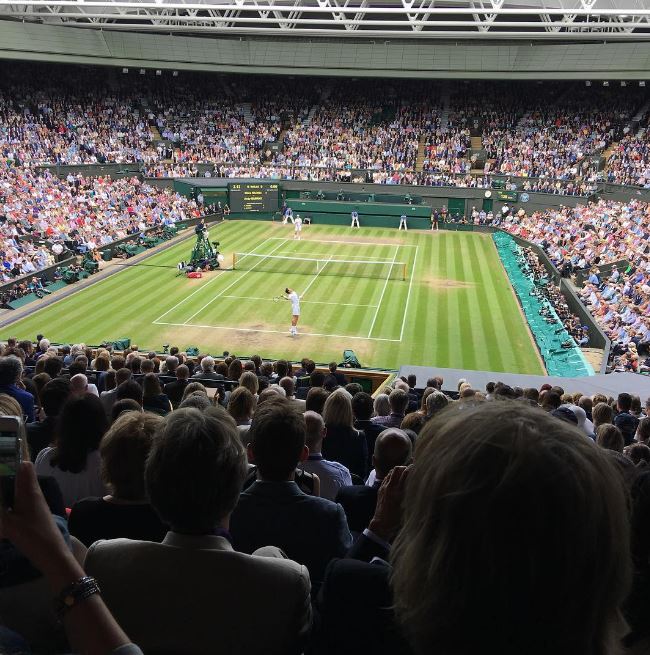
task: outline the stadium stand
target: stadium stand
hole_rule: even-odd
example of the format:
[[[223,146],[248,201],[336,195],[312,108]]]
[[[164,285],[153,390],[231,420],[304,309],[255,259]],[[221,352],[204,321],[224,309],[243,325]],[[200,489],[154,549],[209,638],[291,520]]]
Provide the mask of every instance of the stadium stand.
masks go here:
[[[645,101],[644,89],[572,89],[559,83],[545,86],[545,104],[540,106],[527,84],[519,88],[493,84],[488,97],[486,87],[477,87],[470,95],[464,87],[451,91],[448,105],[443,112],[441,86],[408,82],[386,83],[384,89],[373,83],[356,82],[352,87],[308,79],[297,91],[290,79],[270,85],[262,79],[240,80],[229,90],[209,78],[191,77],[182,83],[144,80],[137,83],[97,72],[71,76],[65,67],[43,71],[25,64],[2,68],[7,83],[0,97],[0,113],[4,127],[0,135],[0,150],[4,159],[31,164],[141,163],[148,176],[194,175],[198,163],[211,163],[224,176],[349,181],[362,170],[376,183],[469,186],[478,186],[469,173],[485,176],[497,174],[532,180],[523,189],[566,195],[589,195],[598,181],[645,185],[646,148],[642,145],[646,129],[640,127],[641,137],[629,134],[631,118]],[[474,124],[480,136],[478,150],[470,147]],[[598,161],[612,148],[604,171]],[[485,152],[484,165],[477,169],[479,151]]]
[[[361,371],[336,363],[210,355],[196,347],[144,353],[127,339],[95,346],[8,339],[0,351],[0,417],[21,417],[17,441],[0,429],[0,653],[123,655],[349,655],[355,654],[639,655],[650,652],[650,311],[649,92],[642,86],[499,80],[480,82],[334,77],[185,74],[128,74],[127,68],[0,62],[0,283],[0,305],[14,307],[99,271],[104,248],[125,260],[172,237],[179,225],[225,208],[175,191],[174,178],[212,178],[360,183],[367,210],[381,212],[372,185],[406,185],[396,198],[413,212],[412,228],[489,231],[546,367],[544,377],[406,366],[398,372]],[[314,199],[295,187],[293,199],[311,210],[331,202],[346,225],[357,201],[329,187]],[[595,375],[583,349],[600,330],[608,343],[610,375]],[[432,202],[431,187],[482,190],[453,209]],[[192,8],[196,20],[251,20],[243,2],[224,16]],[[275,269],[278,256],[249,253],[244,266]],[[185,49],[163,31],[158,36],[172,59]],[[594,16],[574,8],[576,40]],[[282,27],[289,30],[302,16],[298,2]],[[377,263],[393,274],[393,262],[341,261],[341,266]],[[562,197],[530,203],[528,193]],[[107,32],[127,18],[122,13],[107,23]],[[403,309],[404,321],[428,318]],[[368,3],[358,3],[358,23]],[[625,31],[627,14],[615,17]]]
[[[65,653],[66,637],[40,602],[47,582],[56,589],[85,575],[66,540],[102,589],[103,602],[90,582],[81,583],[91,602],[76,597],[64,623],[71,648],[83,648],[88,639],[107,640],[118,653],[139,653],[130,638],[147,653],[170,647],[188,653],[212,652],[215,624],[234,646],[230,652],[297,652],[352,652],[367,643],[379,652],[414,652],[423,639],[461,641],[459,634],[414,632],[422,597],[412,606],[410,585],[423,584],[416,554],[403,555],[418,542],[423,514],[415,490],[426,484],[427,505],[440,492],[440,503],[455,488],[429,476],[461,468],[453,475],[470,475],[469,452],[487,457],[481,469],[493,472],[480,484],[480,492],[462,511],[475,517],[470,523],[453,519],[447,538],[476,541],[493,521],[501,526],[494,538],[502,547],[503,566],[512,572],[513,558],[505,546],[540,521],[528,508],[531,498],[548,512],[562,534],[582,535],[573,561],[557,568],[566,558],[566,541],[549,536],[514,559],[521,576],[535,560],[531,602],[540,603],[539,589],[553,598],[577,567],[591,572],[573,592],[585,594],[571,618],[562,607],[550,626],[571,620],[570,633],[576,638],[585,603],[598,603],[599,611],[616,611],[623,602],[632,642],[645,635],[648,545],[641,527],[648,520],[645,493],[650,474],[639,449],[647,444],[650,403],[628,393],[590,396],[546,383],[534,388],[511,387],[495,378],[479,390],[463,379],[451,388],[441,378],[407,374],[380,389],[391,413],[370,417],[372,401],[332,365],[322,416],[287,396],[313,365],[307,358],[294,369],[288,362],[188,356],[172,346],[168,355],[74,345],[61,351],[43,338],[37,343],[8,341],[0,357],[0,411],[41,415],[41,422],[28,423],[23,455],[37,462],[20,470],[15,510],[3,516],[5,533],[20,551],[13,550],[11,596],[0,592],[0,615],[13,640],[3,633],[3,644],[28,643],[35,653],[54,644]],[[346,465],[324,459],[326,443],[348,423],[352,435],[375,450],[367,485],[355,487]],[[259,588],[261,607],[252,611],[246,590],[217,594],[211,581],[235,574],[233,589],[245,575]],[[322,485],[334,474],[342,506],[317,495],[300,462],[313,463]],[[203,580],[188,616],[174,597],[197,564]],[[252,421],[235,422],[237,411],[229,399],[238,383],[251,400]],[[176,377],[187,387],[181,408],[172,410],[160,383]],[[605,426],[594,429],[597,403],[609,403],[610,431],[624,445],[605,437]],[[481,575],[483,556],[471,551],[459,563],[458,575],[473,565],[472,581]],[[263,640],[255,631],[244,637],[239,626],[244,605],[250,609],[249,624],[264,628]],[[632,493],[630,511],[635,531],[629,539],[623,485]],[[527,468],[538,469],[541,460],[546,472],[561,467],[544,485]],[[104,627],[91,638],[79,624],[81,618],[91,626],[100,619]],[[388,589],[389,564],[368,563],[375,556],[391,562],[396,583]],[[60,493],[71,515],[52,517]],[[607,493],[607,514],[593,505],[594,494]],[[616,561],[615,585],[597,573],[610,566]],[[577,474],[592,482],[586,490],[571,483]],[[431,535],[421,556],[443,544]],[[575,526],[583,526],[586,511],[595,512],[584,535]],[[396,611],[378,611],[393,593]],[[507,460],[487,456],[497,443]],[[316,541],[309,546],[302,531],[308,524]],[[593,630],[591,615],[582,618],[582,631]],[[356,528],[357,539],[351,547],[347,521]],[[551,492],[560,479],[567,481],[560,495]],[[477,637],[472,631],[465,639],[472,650]],[[565,628],[554,643],[561,645],[568,638]],[[253,461],[259,478],[250,486]],[[227,378],[234,371],[244,371],[240,380]],[[519,635],[515,653],[530,634]],[[608,589],[607,601],[592,589]],[[222,388],[209,399],[207,386]],[[94,434],[91,440],[78,438],[81,431]],[[86,498],[92,484],[102,490]],[[45,576],[29,568],[25,555]],[[267,608],[273,597],[278,617]],[[311,603],[321,619],[312,621]],[[499,620],[512,626],[510,613]],[[418,446],[411,456],[411,438]],[[286,560],[278,545],[294,560]]]

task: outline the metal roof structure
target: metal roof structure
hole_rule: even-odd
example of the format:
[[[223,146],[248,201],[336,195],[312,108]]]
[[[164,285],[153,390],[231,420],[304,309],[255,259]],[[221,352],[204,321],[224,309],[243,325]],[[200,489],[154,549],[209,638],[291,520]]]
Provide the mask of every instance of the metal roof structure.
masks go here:
[[[566,42],[589,41],[638,41],[650,39],[650,0],[187,0],[0,0],[0,20],[30,22],[49,25],[168,34],[172,33],[237,35],[380,38],[398,38],[503,40],[522,39]]]
[[[608,396],[614,397],[623,392],[638,394],[642,398],[650,397],[650,376],[628,373],[599,374],[590,376],[568,378],[471,370],[439,368],[419,366],[402,366],[399,371],[398,376],[407,376],[414,373],[417,377],[417,388],[424,388],[428,379],[440,375],[444,380],[443,389],[455,392],[459,378],[465,379],[471,383],[474,389],[484,390],[487,383],[500,381],[513,387],[517,386],[523,388],[531,387],[539,389],[541,385],[547,383],[560,386],[569,393],[580,391],[586,395],[592,395],[596,393],[602,393]]]

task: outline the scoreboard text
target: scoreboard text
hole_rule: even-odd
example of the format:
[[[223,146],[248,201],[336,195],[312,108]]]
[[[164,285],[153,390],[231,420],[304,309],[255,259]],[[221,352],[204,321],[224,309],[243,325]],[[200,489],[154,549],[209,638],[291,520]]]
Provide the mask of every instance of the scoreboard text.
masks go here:
[[[279,184],[275,183],[259,184],[261,183],[233,183],[228,185],[229,193],[229,205],[232,213],[263,212],[276,212],[279,208]]]

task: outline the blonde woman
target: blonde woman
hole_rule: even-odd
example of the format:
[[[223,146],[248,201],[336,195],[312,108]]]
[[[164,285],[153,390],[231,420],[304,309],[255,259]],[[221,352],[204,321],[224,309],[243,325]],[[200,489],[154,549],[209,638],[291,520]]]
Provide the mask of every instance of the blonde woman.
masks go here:
[[[323,444],[322,451],[323,457],[329,460],[339,462],[348,468],[350,472],[364,479],[367,473],[367,446],[364,434],[354,428],[352,405],[349,394],[344,389],[339,389],[330,394],[325,403],[323,411],[323,417],[327,431]]]

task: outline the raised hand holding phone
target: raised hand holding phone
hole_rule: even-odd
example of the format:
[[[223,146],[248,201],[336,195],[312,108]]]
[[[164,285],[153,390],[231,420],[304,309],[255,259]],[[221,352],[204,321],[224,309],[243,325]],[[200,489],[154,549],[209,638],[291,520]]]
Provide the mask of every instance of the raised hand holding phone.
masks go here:
[[[12,508],[15,501],[15,489],[17,472],[22,460],[22,445],[21,436],[25,433],[22,429],[22,418],[15,416],[0,416],[0,503],[5,508]]]

